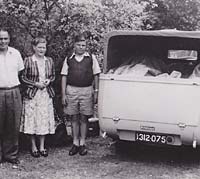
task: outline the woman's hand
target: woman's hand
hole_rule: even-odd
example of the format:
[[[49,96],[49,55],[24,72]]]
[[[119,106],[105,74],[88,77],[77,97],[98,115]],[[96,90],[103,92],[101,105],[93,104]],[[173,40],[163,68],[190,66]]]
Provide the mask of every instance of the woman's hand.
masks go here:
[[[46,87],[44,84],[45,83],[37,82],[35,84],[36,87],[42,90],[43,89]]]
[[[50,84],[50,80],[48,79],[46,79],[43,83],[45,86],[46,87]]]

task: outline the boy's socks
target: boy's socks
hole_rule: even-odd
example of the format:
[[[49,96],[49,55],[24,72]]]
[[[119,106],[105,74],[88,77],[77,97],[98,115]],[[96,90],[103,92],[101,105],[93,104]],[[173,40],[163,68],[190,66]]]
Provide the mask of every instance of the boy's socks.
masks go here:
[[[77,139],[73,139],[73,144],[77,146],[79,146],[79,140]]]
[[[86,145],[85,144],[85,139],[80,139],[80,146]]]

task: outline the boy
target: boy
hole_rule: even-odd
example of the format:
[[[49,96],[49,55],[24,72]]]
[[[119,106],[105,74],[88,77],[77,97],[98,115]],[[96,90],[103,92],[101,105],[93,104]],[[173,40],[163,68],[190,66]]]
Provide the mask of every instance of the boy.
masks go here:
[[[99,78],[100,68],[97,60],[94,55],[89,54],[86,50],[86,39],[83,34],[75,36],[74,47],[74,51],[72,55],[65,59],[62,69],[61,73],[62,77],[61,87],[62,91],[62,103],[64,107],[64,112],[71,116],[72,129],[73,137],[73,145],[69,152],[70,156],[74,155],[78,153],[81,155],[86,155],[87,153],[85,142],[87,131],[87,123],[88,117],[93,114],[93,104],[97,103],[98,89]]]

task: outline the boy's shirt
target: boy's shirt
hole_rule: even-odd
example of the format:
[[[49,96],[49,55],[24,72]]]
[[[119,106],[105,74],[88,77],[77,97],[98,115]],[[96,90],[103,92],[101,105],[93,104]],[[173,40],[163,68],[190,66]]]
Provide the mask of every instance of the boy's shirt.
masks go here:
[[[95,56],[95,55],[92,54],[93,65],[92,67],[93,71],[93,75],[95,75],[101,73],[101,70],[97,60]],[[61,75],[68,75],[68,69],[69,67],[67,63],[67,59],[69,59],[66,57],[64,62],[63,65],[61,72]],[[89,56],[91,55],[87,52],[86,52],[80,57],[81,56],[76,56],[76,54],[74,53],[68,58],[70,58],[74,57],[75,55],[75,59],[79,62],[82,61],[85,56]],[[79,57],[81,58],[76,58]]]

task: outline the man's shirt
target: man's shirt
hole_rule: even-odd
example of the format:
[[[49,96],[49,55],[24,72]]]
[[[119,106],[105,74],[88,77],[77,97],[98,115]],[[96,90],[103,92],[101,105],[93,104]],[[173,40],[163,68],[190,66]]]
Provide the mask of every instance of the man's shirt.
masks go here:
[[[12,87],[20,84],[18,76],[19,71],[22,71],[24,68],[23,60],[19,51],[11,47],[8,47],[8,52],[7,50],[6,54],[1,54],[0,52],[0,88],[7,87]]]

